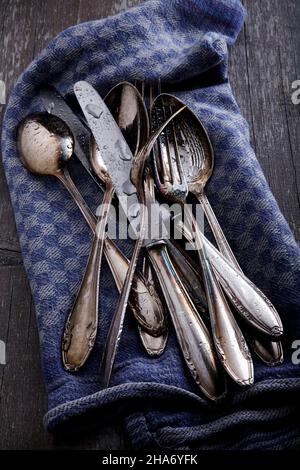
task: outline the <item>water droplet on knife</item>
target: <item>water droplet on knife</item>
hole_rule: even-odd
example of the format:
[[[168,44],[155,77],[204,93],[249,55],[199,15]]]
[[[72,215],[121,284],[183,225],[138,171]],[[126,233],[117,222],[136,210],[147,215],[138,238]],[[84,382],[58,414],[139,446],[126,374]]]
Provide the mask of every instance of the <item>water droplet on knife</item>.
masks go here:
[[[140,208],[138,204],[133,204],[133,205],[129,207],[128,211],[128,215],[132,218],[137,218],[140,212]]]
[[[133,184],[129,178],[125,183],[124,183],[122,188],[124,193],[128,196],[130,196],[136,193],[136,189],[134,185]]]
[[[100,107],[92,103],[90,103],[86,105],[86,111],[95,118],[98,119],[103,113],[103,112]]]
[[[119,154],[121,159],[125,161],[129,161],[132,159],[132,155],[131,153],[126,146],[127,145],[123,145],[123,143],[118,139],[115,144],[115,148],[118,153]]]

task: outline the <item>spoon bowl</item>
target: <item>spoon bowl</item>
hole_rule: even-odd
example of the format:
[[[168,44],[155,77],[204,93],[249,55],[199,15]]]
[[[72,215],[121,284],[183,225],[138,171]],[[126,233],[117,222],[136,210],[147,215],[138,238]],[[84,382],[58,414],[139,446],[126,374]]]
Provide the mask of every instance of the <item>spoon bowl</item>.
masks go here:
[[[57,176],[62,170],[72,156],[74,141],[72,134],[68,126],[58,117],[44,113],[35,113],[26,117],[22,122],[18,129],[18,148],[22,162],[27,169],[34,173],[42,175],[50,175]]]
[[[128,82],[121,82],[111,89],[104,99],[105,102],[121,130],[131,150],[133,155],[136,155],[141,148],[146,144],[149,133],[149,122],[146,108],[142,97],[135,86]]]

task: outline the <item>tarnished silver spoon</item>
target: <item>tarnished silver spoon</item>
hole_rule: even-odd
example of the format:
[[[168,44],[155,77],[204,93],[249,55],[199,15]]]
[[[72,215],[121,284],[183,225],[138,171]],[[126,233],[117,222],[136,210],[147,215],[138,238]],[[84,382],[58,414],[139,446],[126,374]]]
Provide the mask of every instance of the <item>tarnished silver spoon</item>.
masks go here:
[[[59,179],[77,203],[79,199],[78,191],[71,178],[67,166],[68,162],[72,156],[74,140],[71,132],[68,126],[60,119],[47,113],[34,113],[26,117],[21,123],[18,129],[18,138],[17,143],[21,161],[26,168],[33,173],[41,175],[53,176]],[[87,204],[82,199],[79,204],[84,207],[84,210],[89,211]]]

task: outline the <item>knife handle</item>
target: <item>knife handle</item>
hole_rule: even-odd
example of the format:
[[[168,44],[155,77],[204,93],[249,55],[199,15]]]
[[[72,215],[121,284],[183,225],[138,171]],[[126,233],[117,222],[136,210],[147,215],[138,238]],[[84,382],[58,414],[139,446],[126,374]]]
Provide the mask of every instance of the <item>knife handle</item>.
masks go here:
[[[193,304],[185,290],[179,278],[169,257],[165,244],[160,243],[146,247],[148,255],[158,277],[169,311],[185,361],[194,379],[199,387],[207,397],[214,400],[221,396],[224,391],[223,375],[220,370],[218,361],[215,354],[212,339],[207,328],[197,312]]]
[[[131,310],[139,324],[150,334],[154,336],[158,336],[164,333],[166,328],[164,316],[164,308],[155,290],[148,285],[142,274],[136,270],[133,281],[131,293],[129,300],[129,305]],[[112,240],[106,237],[104,245],[104,254],[107,260],[116,284],[118,290],[121,292],[129,265],[129,261]],[[93,233],[96,231],[96,218],[75,185],[66,167],[63,173],[56,175],[64,185],[77,205]]]

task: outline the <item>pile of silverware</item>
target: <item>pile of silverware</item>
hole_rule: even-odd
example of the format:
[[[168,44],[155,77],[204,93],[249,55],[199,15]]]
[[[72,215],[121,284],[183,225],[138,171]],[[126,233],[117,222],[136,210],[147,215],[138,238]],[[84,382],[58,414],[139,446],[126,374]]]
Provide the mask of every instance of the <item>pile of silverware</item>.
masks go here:
[[[230,247],[205,194],[205,186],[213,171],[214,159],[212,146],[206,130],[192,111],[174,96],[161,92],[160,84],[146,88],[144,83],[122,82],[115,86],[103,100],[95,89],[86,81],[75,83],[74,92],[82,112],[79,116],[56,90],[47,86],[41,89],[39,96],[46,112],[27,115],[18,128],[18,148],[23,163],[29,171],[42,175],[56,176],[71,194],[94,235],[86,269],[73,307],[67,318],[62,343],[62,358],[65,369],[71,372],[78,372],[87,361],[95,343],[98,328],[99,290],[102,255],[106,257],[119,293],[118,303],[111,322],[102,358],[100,375],[103,388],[109,385],[127,308],[132,312],[137,321],[139,335],[147,353],[153,357],[161,355],[167,346],[169,317],[174,326],[180,348],[187,367],[201,390],[208,398],[215,400],[224,395],[226,373],[240,386],[253,384],[254,376],[251,348],[268,366],[282,363],[283,356],[280,338],[283,332],[281,320],[273,305],[259,289],[245,276]],[[89,175],[104,194],[96,217],[73,182],[67,164],[74,153]],[[126,218],[126,230],[130,230],[134,245],[130,261],[122,252],[115,242],[109,238],[107,228],[111,215],[110,209],[113,201],[117,201]],[[218,249],[204,236],[186,199],[191,194],[198,200],[213,233]],[[184,218],[174,215],[166,206],[180,206]],[[136,267],[141,256],[143,260],[141,271]],[[187,242],[193,249],[185,250]],[[170,222],[174,230],[170,235]]]

